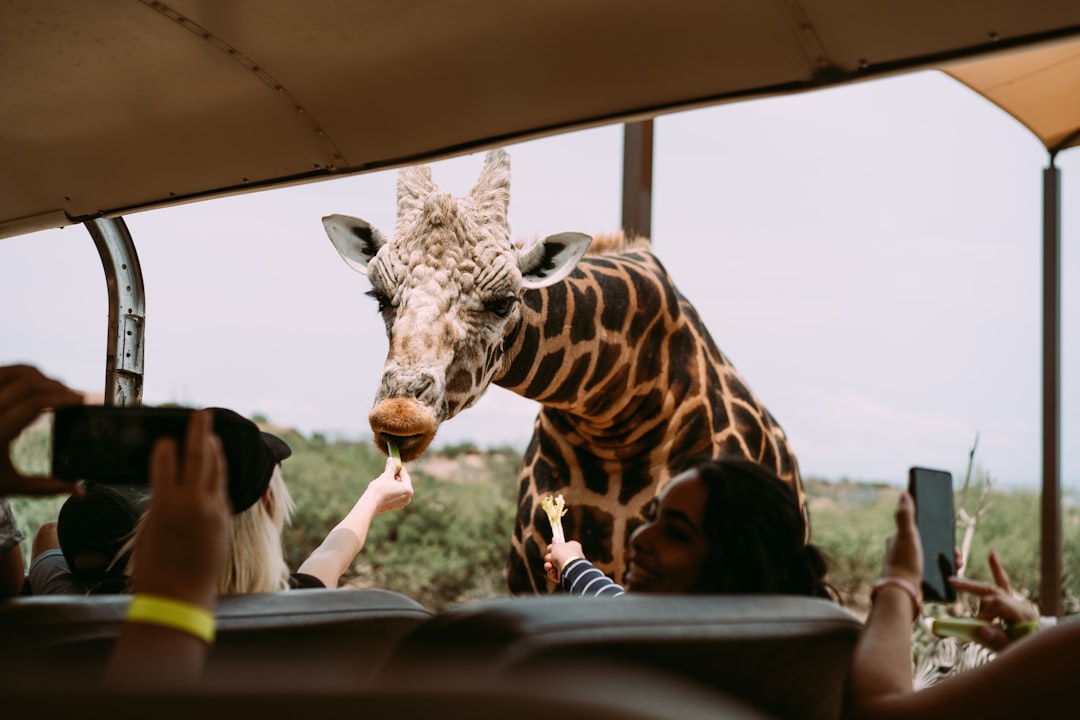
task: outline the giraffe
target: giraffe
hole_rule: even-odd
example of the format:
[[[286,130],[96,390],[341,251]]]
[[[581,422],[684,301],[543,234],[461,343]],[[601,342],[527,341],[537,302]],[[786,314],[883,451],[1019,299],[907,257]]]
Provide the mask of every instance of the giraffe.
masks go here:
[[[506,584],[513,594],[552,592],[555,586],[544,576],[542,558],[552,533],[539,501],[547,493],[563,493],[569,511],[563,522],[568,537],[580,540],[587,557],[612,578],[622,580],[625,547],[646,503],[670,480],[680,458],[734,454],[765,463],[796,489],[804,515],[807,509],[798,467],[784,432],[715,343],[694,308],[682,295],[644,238],[564,232],[528,243],[511,242],[508,222],[510,155],[500,148],[487,153],[479,179],[467,197],[453,198],[434,184],[429,166],[405,167],[398,174],[396,226],[390,240],[362,219],[336,214],[322,218],[332,243],[350,267],[367,275],[388,332],[389,352],[369,420],[378,447],[386,453],[388,439],[395,442],[405,462],[421,456],[441,423],[474,404],[493,383],[541,404],[521,470],[518,509],[507,565]]]

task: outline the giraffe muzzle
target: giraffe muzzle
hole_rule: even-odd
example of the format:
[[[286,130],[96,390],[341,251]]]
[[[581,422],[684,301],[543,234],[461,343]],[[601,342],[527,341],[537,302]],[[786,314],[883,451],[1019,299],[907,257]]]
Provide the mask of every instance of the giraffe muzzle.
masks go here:
[[[427,448],[435,437],[439,424],[435,414],[431,408],[411,398],[391,398],[378,402],[369,414],[369,421],[377,445],[382,452],[388,453],[387,439],[392,439],[399,450],[403,462],[409,462],[419,457]]]

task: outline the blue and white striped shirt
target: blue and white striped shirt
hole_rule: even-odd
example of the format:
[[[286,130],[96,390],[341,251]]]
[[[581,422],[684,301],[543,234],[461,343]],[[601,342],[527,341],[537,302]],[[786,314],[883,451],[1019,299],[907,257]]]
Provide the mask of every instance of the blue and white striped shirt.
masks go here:
[[[562,569],[561,578],[562,589],[569,594],[586,597],[596,597],[603,596],[616,597],[624,594],[624,589],[605,575],[589,561],[583,558],[577,558],[572,560]]]

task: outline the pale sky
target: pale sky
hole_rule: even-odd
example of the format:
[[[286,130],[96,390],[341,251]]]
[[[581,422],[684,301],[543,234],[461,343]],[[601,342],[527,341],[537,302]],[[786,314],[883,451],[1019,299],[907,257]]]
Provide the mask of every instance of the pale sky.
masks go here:
[[[805,476],[902,482],[910,465],[943,468],[960,478],[977,432],[977,462],[1002,485],[1036,486],[1040,479],[1042,172],[1048,156],[1034,136],[1002,111],[944,75],[928,72],[788,97],[750,101],[661,117],[655,123],[653,248],[685,295],[695,304],[719,345],[786,429]],[[126,219],[141,259],[147,295],[144,402],[226,406],[307,432],[370,438],[367,418],[388,346],[365,276],[347,268],[323,232],[320,217],[336,212],[361,216],[389,233],[393,230],[395,170],[133,214]],[[0,364],[27,362],[79,389],[102,392],[106,344],[107,290],[94,246],[84,227],[72,227],[0,240]],[[511,225],[514,235],[529,238],[571,230],[592,234],[617,230],[621,214],[622,125],[617,125],[508,146],[512,161]],[[1062,171],[1063,481],[1080,487],[1078,376],[1080,288],[1080,149],[1056,159]],[[510,444],[524,450],[537,405],[494,386],[478,405],[443,425],[435,446],[469,440],[484,448]],[[457,196],[469,191],[483,161],[479,153],[433,164],[435,181]]]

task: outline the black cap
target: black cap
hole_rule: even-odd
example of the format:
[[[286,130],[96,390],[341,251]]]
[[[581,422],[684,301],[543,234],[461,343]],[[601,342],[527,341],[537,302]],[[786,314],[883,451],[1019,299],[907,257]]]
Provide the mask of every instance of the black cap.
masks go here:
[[[231,410],[223,408],[208,408],[214,412],[214,431],[222,440],[229,473],[229,495],[235,515],[253,506],[265,493],[276,465],[291,455],[291,449],[283,440],[269,433],[262,432],[254,422]]]
[[[72,574],[89,587],[99,586],[105,590],[107,580],[122,579],[130,550],[116,564],[111,563],[130,537],[147,505],[150,490],[144,485],[119,485],[93,484],[86,487],[84,496],[71,495],[63,504],[59,511],[56,529],[60,548]],[[94,553],[104,563],[100,566],[86,567],[75,560],[81,553]],[[118,588],[111,592],[123,592],[123,584]]]

